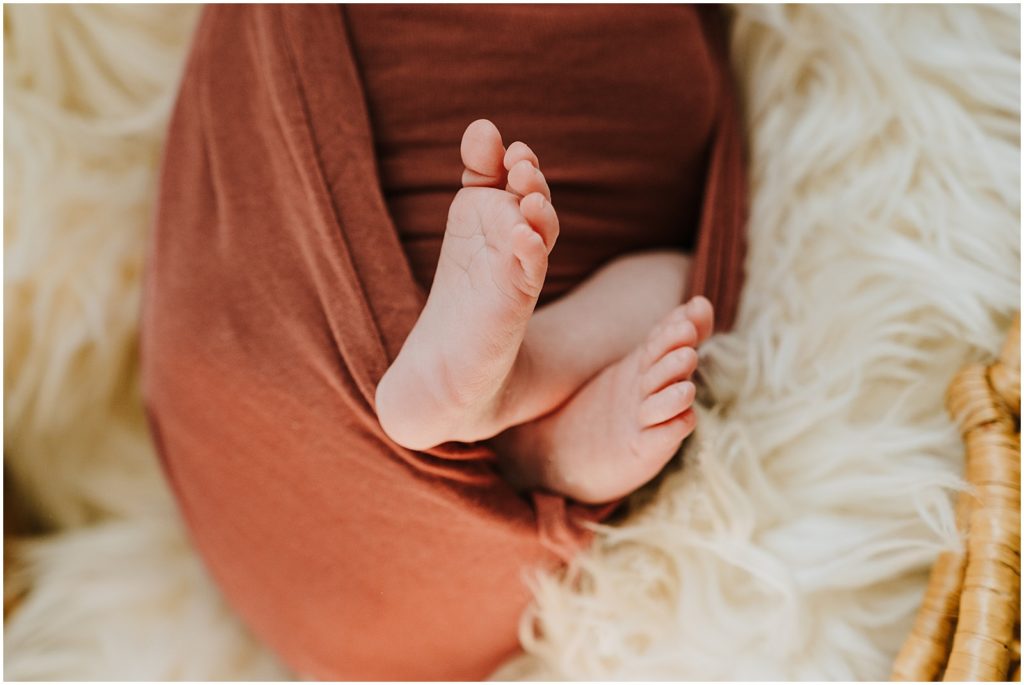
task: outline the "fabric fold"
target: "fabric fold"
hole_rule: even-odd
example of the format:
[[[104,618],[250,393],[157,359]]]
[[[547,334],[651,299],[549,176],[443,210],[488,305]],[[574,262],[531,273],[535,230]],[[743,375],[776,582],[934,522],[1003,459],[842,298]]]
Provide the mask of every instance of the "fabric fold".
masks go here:
[[[727,27],[721,14],[706,11],[702,14],[711,46],[720,65],[719,95],[720,109],[712,142],[698,238],[693,260],[693,267],[686,297],[702,295],[708,298],[715,307],[716,331],[725,332],[732,328],[738,315],[740,295],[745,276],[747,204],[748,196],[744,143],[739,105],[732,75],[729,69]]]

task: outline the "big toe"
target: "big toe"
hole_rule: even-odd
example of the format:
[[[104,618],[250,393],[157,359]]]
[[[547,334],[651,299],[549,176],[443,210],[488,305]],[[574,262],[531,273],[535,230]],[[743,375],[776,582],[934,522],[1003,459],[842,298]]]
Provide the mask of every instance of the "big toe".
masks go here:
[[[464,132],[461,144],[461,156],[465,168],[462,179],[463,186],[467,187],[480,186],[501,188],[505,185],[506,171],[503,164],[505,151],[500,132],[492,122],[486,119],[480,119],[471,123]]]
[[[714,322],[714,311],[711,302],[706,298],[702,296],[695,296],[684,305],[687,317],[694,325],[697,330],[699,343],[704,341],[709,338],[713,330]]]

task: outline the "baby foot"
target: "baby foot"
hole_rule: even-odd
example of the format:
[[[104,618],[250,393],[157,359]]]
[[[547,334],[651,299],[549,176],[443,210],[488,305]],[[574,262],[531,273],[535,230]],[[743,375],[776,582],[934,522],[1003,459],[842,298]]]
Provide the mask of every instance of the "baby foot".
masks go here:
[[[525,331],[543,285],[547,269],[547,257],[556,240],[559,227],[546,182],[537,165],[536,156],[521,142],[505,150],[499,132],[490,121],[478,120],[464,132],[461,151],[465,168],[462,187],[451,204],[437,271],[424,309],[396,359],[379,383],[376,393],[376,409],[381,425],[390,438],[409,449],[426,449],[447,441],[473,441],[488,438],[506,428],[551,409],[531,406],[525,375],[529,361],[520,349]]]
[[[695,347],[710,335],[713,315],[710,303],[700,296],[672,311],[634,351],[596,376],[561,408],[538,421],[511,429],[494,441],[502,457],[511,481],[523,487],[542,487],[587,503],[607,502],[628,494],[654,477],[677,451],[682,441],[695,429],[696,419],[692,406],[697,388],[690,379],[699,362]]]

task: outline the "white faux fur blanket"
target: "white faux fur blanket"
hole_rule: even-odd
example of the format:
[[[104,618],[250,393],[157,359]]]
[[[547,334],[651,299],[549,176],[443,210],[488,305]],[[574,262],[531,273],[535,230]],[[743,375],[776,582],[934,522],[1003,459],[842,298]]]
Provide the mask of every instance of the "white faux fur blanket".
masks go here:
[[[931,561],[942,547],[956,544],[949,495],[960,484],[961,445],[941,406],[945,385],[963,362],[993,354],[1020,302],[1020,8],[975,6],[736,6],[733,51],[748,121],[753,194],[747,283],[737,331],[713,339],[704,350],[705,397],[700,426],[679,464],[635,498],[637,509],[624,523],[605,528],[566,578],[534,578],[537,600],[522,622],[525,654],[500,670],[496,677],[574,679],[883,679],[908,629]],[[32,589],[5,627],[5,677],[11,679],[263,679],[288,675],[231,617],[189,547],[146,438],[138,399],[136,331],[141,257],[161,135],[196,9],[182,6],[51,6],[5,6],[5,449],[9,472],[56,532],[21,547],[16,582]]]

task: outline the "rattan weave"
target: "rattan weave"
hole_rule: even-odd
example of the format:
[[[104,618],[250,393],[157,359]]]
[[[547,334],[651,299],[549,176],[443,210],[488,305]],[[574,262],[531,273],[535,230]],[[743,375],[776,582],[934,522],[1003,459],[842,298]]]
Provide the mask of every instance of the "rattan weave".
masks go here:
[[[910,634],[895,661],[891,679],[905,681],[1020,681],[1020,317],[1018,312],[998,360],[989,365],[973,364],[964,367],[953,379],[947,393],[947,408],[960,430],[966,446],[965,476],[972,488],[960,494],[957,505],[957,522],[967,541],[963,550],[942,553],[933,567],[925,596]]]

